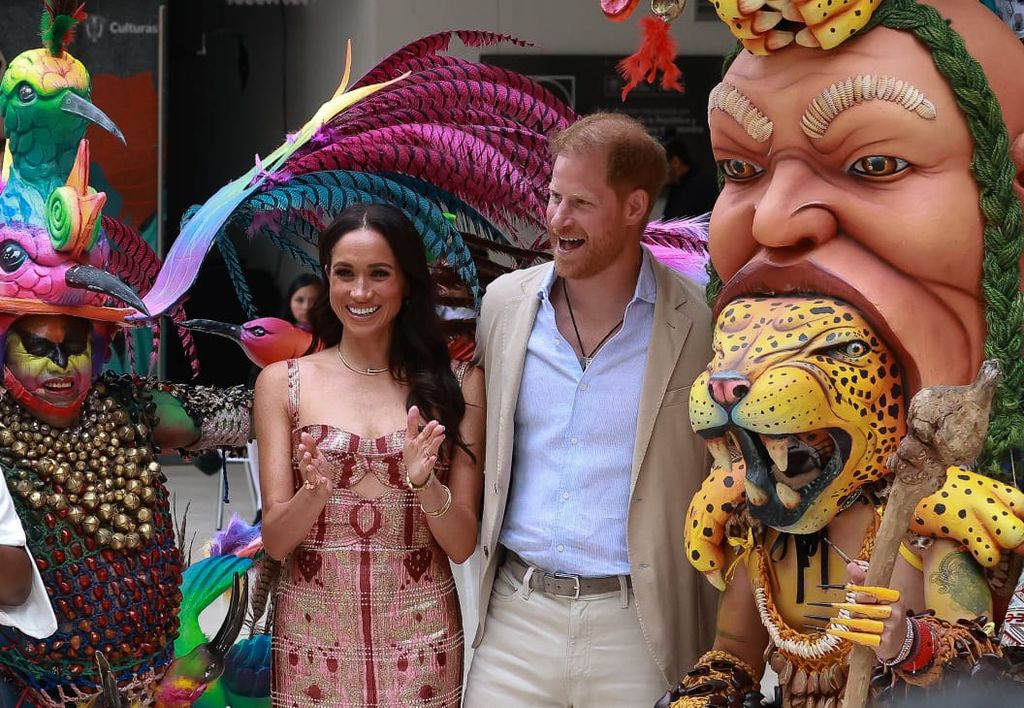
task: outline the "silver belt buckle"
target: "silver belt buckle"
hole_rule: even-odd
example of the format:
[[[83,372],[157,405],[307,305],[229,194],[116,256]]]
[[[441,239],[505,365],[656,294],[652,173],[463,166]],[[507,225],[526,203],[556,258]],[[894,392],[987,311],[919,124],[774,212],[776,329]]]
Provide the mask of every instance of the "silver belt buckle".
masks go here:
[[[558,596],[570,599],[577,600],[580,598],[581,590],[580,575],[561,573],[551,573],[551,576],[556,579],[572,579],[575,585],[574,594],[568,595],[557,593]]]

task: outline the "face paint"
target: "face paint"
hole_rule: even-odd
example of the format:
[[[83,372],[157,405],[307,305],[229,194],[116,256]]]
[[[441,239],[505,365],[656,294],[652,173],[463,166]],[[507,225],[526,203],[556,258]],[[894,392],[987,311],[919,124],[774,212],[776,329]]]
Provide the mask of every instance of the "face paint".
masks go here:
[[[29,316],[17,321],[8,335],[6,345],[5,386],[20,404],[41,420],[57,427],[66,427],[75,421],[90,387],[93,373],[92,366],[91,325],[84,320],[63,316]]]

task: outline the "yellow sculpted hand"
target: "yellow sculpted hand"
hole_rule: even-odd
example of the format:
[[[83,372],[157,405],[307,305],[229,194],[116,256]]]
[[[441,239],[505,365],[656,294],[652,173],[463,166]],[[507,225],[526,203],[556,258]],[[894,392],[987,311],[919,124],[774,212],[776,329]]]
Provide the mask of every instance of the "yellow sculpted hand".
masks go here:
[[[726,561],[723,540],[726,522],[737,506],[745,501],[744,481],[745,477],[745,464],[741,459],[731,463],[726,468],[721,465],[728,461],[728,453],[723,457],[714,450],[717,460],[698,492],[691,501],[687,514],[685,541],[686,557],[694,567],[706,577],[711,584],[720,590],[725,591],[725,579],[722,572]]]
[[[1024,493],[1014,488],[990,478],[952,466],[947,472],[946,482],[939,491],[923,499],[916,508],[910,530],[925,537],[948,539],[964,545],[982,566],[992,569],[998,562],[1002,551],[1007,550],[1024,554]]]

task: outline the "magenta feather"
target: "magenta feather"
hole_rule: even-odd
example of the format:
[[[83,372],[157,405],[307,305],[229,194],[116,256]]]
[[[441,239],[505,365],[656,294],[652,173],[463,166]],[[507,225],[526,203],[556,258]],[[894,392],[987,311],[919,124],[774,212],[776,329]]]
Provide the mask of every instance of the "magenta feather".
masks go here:
[[[654,244],[648,244],[651,254],[659,261],[704,287],[708,281],[708,276],[706,271],[707,259],[707,254],[698,252]]]
[[[432,56],[449,49],[452,37],[457,36],[467,47],[481,47],[507,43],[522,47],[532,46],[532,44],[509,35],[472,30],[450,30],[426,36],[400,48],[384,59],[354,84],[353,88],[389,80],[409,70],[408,66],[410,61]]]
[[[476,63],[455,57],[432,57],[428,60],[413,60],[407,68],[414,73],[387,91],[394,91],[417,84],[428,84],[443,85],[458,82],[477,82],[504,86],[515,91],[531,102],[539,102],[551,113],[563,119],[563,127],[575,119],[575,115],[571,108],[561,102],[547,89],[533,79],[501,67]]]
[[[341,126],[332,132],[331,142],[342,142],[354,135],[369,135],[375,132],[390,139],[426,147],[430,145],[446,147],[445,138],[459,139],[459,134],[484,142],[497,150],[507,158],[519,162],[524,171],[530,172],[538,170],[546,173],[550,166],[547,158],[548,140],[544,135],[525,128],[518,127],[513,123],[507,126],[482,125],[464,122],[449,122],[439,121],[425,115],[417,116],[418,120],[408,113],[400,120],[374,120],[367,117],[356,126]]]
[[[651,221],[646,227],[643,239],[646,244],[656,244],[675,248],[703,253],[707,253],[709,214],[698,217]]]
[[[170,314],[170,318],[176,329],[181,347],[186,358],[188,359],[193,376],[198,376],[200,369],[199,359],[194,337],[192,331],[180,325],[188,318],[183,305],[180,303],[175,307]],[[154,340],[154,348],[158,340],[159,327],[157,327],[157,336]]]
[[[108,240],[114,247],[108,263],[109,271],[134,288],[140,295],[144,295],[152,285],[160,268],[160,259],[145,241],[139,232],[127,225],[108,217],[103,216],[102,226]]]
[[[324,128],[325,140],[318,145],[314,145],[312,149],[322,147],[334,137],[352,134],[381,127],[406,123],[434,123],[465,126],[472,126],[479,129],[492,129],[518,131],[538,136],[546,141],[546,137],[542,134],[523,127],[519,122],[501,115],[476,108],[465,108],[445,114],[432,110],[423,110],[413,107],[399,107],[385,114],[372,110],[363,110],[360,104],[349,111],[345,122]],[[303,148],[307,153],[312,148]]]
[[[496,132],[474,131],[471,126],[466,128],[433,124],[403,124],[383,127],[339,139],[336,144],[343,151],[354,143],[359,144],[407,145],[424,149],[447,152],[474,165],[488,165],[490,169],[497,169],[501,175],[518,175],[518,181],[525,183],[542,190],[547,186],[549,176],[547,161],[543,159],[534,159],[537,153],[530,150],[527,145],[537,146],[547,142],[528,140],[526,145],[507,138]]]
[[[460,111],[470,108],[486,109],[513,119],[529,128],[545,132],[564,128],[573,121],[564,112],[547,104],[537,96],[495,81],[477,80],[473,78],[454,78],[427,76],[439,71],[435,69],[414,76],[418,79],[403,81],[366,99],[362,110],[379,110],[398,109],[411,106],[430,111],[441,117],[454,109]],[[331,124],[344,122],[346,113],[341,113]]]
[[[457,196],[503,226],[511,229],[516,219],[541,226],[544,209],[541,197],[507,161],[501,161],[493,154],[479,156],[479,161],[471,163],[442,150],[434,150],[408,145],[391,145],[355,140],[343,146],[334,144],[300,160],[294,166],[296,172],[302,173],[326,170],[360,170],[370,172],[395,172],[422,179]]]
[[[708,226],[708,216],[675,219],[664,221],[655,221],[648,224],[642,239],[655,258],[701,285],[706,285],[708,280],[706,269],[708,258],[707,240]]]

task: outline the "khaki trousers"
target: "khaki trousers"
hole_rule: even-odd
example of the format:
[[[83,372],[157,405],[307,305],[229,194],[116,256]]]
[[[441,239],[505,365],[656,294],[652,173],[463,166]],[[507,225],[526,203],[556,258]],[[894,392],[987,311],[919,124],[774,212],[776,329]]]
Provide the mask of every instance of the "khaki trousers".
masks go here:
[[[649,708],[670,688],[647,648],[636,613],[631,590],[572,599],[555,597],[523,587],[502,567],[496,575],[489,604],[486,628],[481,644],[475,651],[464,696],[464,708],[588,708],[638,706]]]

